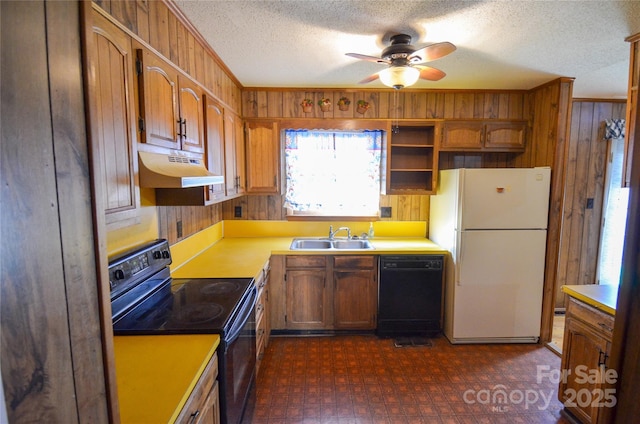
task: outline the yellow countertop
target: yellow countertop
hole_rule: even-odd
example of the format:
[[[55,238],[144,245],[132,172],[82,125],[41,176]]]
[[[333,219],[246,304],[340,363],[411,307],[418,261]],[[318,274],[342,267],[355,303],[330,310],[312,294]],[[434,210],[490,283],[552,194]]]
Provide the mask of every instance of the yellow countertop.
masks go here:
[[[590,285],[563,285],[561,289],[565,293],[611,315],[615,315],[617,302],[618,290],[618,286],[614,285],[598,285],[592,284]]]
[[[375,238],[371,240],[374,250],[331,250],[325,251],[293,250],[289,248],[294,237],[240,237],[236,238],[224,238],[200,253],[172,272],[173,278],[253,278],[257,276],[271,255],[320,255],[324,254],[333,255],[355,255],[410,254],[447,254],[445,250],[428,239],[423,237],[399,237]]]
[[[180,335],[118,336],[114,337],[114,347],[118,396],[121,422],[125,424],[160,423],[174,422],[180,412],[219,344],[219,335]]]

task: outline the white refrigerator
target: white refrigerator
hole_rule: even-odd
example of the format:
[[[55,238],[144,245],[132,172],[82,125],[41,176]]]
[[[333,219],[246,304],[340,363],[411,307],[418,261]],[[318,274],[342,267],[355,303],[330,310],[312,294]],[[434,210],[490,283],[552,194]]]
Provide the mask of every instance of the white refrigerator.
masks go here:
[[[459,169],[440,171],[437,194],[430,198],[429,238],[450,252],[445,272],[444,333],[451,343],[536,343],[540,334],[550,183],[550,167],[539,168]]]

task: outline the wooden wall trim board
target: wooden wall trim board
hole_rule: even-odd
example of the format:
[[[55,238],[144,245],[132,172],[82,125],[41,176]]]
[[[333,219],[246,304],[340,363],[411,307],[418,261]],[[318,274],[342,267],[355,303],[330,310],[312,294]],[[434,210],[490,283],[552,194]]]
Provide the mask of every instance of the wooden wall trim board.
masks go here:
[[[573,83],[573,79],[558,79],[555,84],[545,84],[535,92],[545,98],[544,102],[536,103],[536,113],[534,121],[534,133],[533,137],[536,142],[536,146],[541,146],[542,153],[536,153],[532,166],[551,166],[552,171],[549,215],[547,235],[547,249],[545,263],[545,271],[540,342],[546,343],[551,340],[553,326],[554,302],[557,283],[557,267],[564,196],[565,171],[571,115],[571,100]]]
[[[94,255],[96,263],[97,281],[96,286],[98,291],[99,305],[99,316],[101,331],[101,350],[104,361],[104,376],[106,388],[106,399],[109,422],[116,424],[120,422],[120,415],[117,388],[113,339],[112,318],[108,269],[107,227],[104,212],[106,208],[104,201],[106,188],[102,179],[93,176],[102,174],[102,162],[97,153],[93,150],[95,145],[90,136],[98,133],[97,122],[92,120],[91,116],[97,116],[94,89],[86,75],[83,81],[85,109],[86,139],[90,161],[92,203],[94,244]],[[90,44],[93,40],[92,15],[93,8],[89,1],[81,1],[80,5],[81,43],[84,72],[88,72],[91,68],[90,60],[91,50]]]
[[[634,422],[640,414],[640,404],[636,395],[640,392],[640,343],[636,342],[640,339],[640,165],[640,143],[634,143],[632,153],[632,160],[634,164],[631,170],[628,217],[623,254],[625,258],[622,265],[622,273],[618,296],[610,362],[609,367],[618,372],[619,377],[615,385],[617,403],[616,408],[606,410],[604,423],[619,423]],[[634,140],[640,140],[640,126],[635,126]],[[640,122],[640,109],[635,109],[635,115],[636,122]]]

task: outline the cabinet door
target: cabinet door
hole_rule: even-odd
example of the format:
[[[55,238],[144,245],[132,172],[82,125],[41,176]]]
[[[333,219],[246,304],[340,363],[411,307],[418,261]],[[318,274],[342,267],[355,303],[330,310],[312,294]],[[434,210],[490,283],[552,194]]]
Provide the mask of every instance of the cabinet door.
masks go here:
[[[565,332],[563,344],[562,370],[567,370],[567,375],[565,379],[561,379],[559,391],[559,398],[572,413],[584,423],[595,423],[600,407],[591,403],[591,401],[603,402],[607,400],[597,395],[601,385],[587,380],[584,375],[597,370],[601,372],[600,364],[604,362],[609,351],[609,343],[581,321],[567,317],[565,324]],[[583,370],[577,374],[576,370]]]
[[[180,149],[179,135],[181,130],[177,96],[177,72],[168,64],[147,50],[139,49],[137,51],[139,78],[138,90],[139,94],[140,121],[141,142],[171,149]]]
[[[139,191],[137,181],[137,171],[135,115],[133,84],[134,72],[134,60],[131,39],[114,25],[98,13],[93,12],[93,37],[94,47],[91,58],[93,71],[89,74],[96,79],[89,83],[94,89],[91,93],[95,95],[96,115],[91,117],[96,121],[96,133],[91,135],[93,150],[99,157],[102,172],[97,177],[102,179],[105,190],[104,208],[107,226],[111,228],[127,225],[138,219],[140,208]]]
[[[184,78],[179,78],[179,109],[181,122],[180,123],[180,146],[182,150],[198,153],[204,153],[203,101],[201,89],[198,85]]]
[[[377,306],[376,299],[377,288],[374,270],[364,270],[342,271],[335,270],[333,275],[334,281],[334,327],[341,329],[374,329],[376,325],[376,318],[375,320]]]
[[[319,268],[315,269],[303,269],[287,270],[286,275],[286,325],[287,329],[324,329],[328,328],[328,321],[326,279],[326,272],[325,268]]]
[[[483,143],[483,123],[480,121],[452,121],[443,123],[442,143],[441,141],[440,150],[481,150]]]
[[[212,173],[218,175],[225,175],[224,130],[224,117],[222,107],[210,98],[206,96],[204,97],[205,105],[205,146],[207,165],[207,169]],[[206,199],[207,203],[212,203],[225,198],[225,188],[224,184],[208,185]]]
[[[235,143],[236,166],[237,184],[237,194],[243,194],[246,192],[246,154],[244,138],[244,126],[240,117],[236,115],[234,117]]]
[[[486,131],[484,145],[486,149],[505,151],[523,151],[525,147],[526,131],[526,122],[493,122],[486,124]]]
[[[279,193],[279,146],[277,134],[277,123],[269,121],[247,121],[246,124],[245,141],[247,169],[246,181],[247,180],[247,193]]]

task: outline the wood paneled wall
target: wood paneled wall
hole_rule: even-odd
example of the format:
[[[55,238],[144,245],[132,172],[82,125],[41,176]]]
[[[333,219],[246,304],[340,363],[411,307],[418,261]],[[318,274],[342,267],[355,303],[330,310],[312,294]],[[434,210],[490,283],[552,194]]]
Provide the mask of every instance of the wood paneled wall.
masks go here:
[[[221,221],[222,219],[222,204],[215,204],[208,206],[158,206],[158,215],[159,237],[167,239],[170,245],[182,240]],[[180,224],[182,233],[178,235],[178,227]]]
[[[285,90],[279,89],[245,89],[242,94],[242,112],[244,118],[316,118],[365,119],[528,119],[530,113],[528,91],[432,90],[418,90],[404,89],[400,91],[392,90],[328,90],[296,89]],[[332,99],[332,109],[327,112],[322,112],[316,103],[322,98]],[[336,105],[339,98],[344,96],[352,100],[348,111],[340,111]],[[359,99],[369,102],[370,108],[365,114],[356,113],[356,103]],[[312,98],[314,107],[311,113],[304,113],[300,104],[304,98]]]
[[[81,60],[79,2],[16,1],[0,2],[2,34],[0,48],[2,66],[1,163],[2,192],[0,206],[2,241],[2,259],[0,269],[0,363],[2,368],[3,400],[9,423],[106,423],[118,420],[108,414],[106,373],[110,371],[103,355],[100,322],[98,263],[99,247],[94,235],[89,156],[85,123]]]
[[[624,119],[626,112],[626,100],[616,101],[579,100],[573,102],[571,126],[571,135],[569,140],[565,184],[565,197],[559,255],[556,302],[556,308],[563,308],[565,295],[560,291],[560,286],[566,284],[596,284],[596,273],[603,204],[605,175],[607,161],[608,141],[604,139],[605,119]],[[587,199],[593,199],[593,207],[587,208]]]

